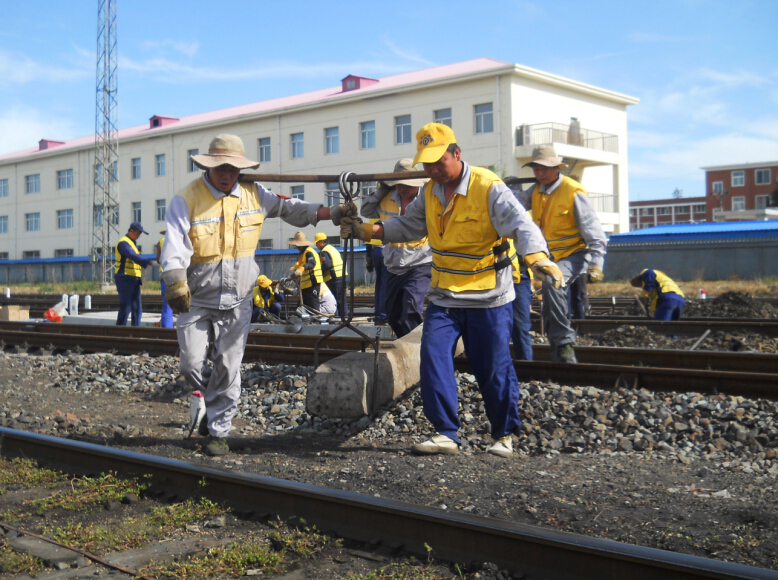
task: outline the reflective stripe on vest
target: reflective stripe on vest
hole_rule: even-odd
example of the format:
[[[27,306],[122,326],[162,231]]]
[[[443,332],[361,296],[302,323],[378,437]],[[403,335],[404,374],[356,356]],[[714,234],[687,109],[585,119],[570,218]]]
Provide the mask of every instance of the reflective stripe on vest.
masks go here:
[[[128,276],[138,277],[142,277],[142,269],[140,265],[133,261],[121,255],[118,250],[119,244],[126,241],[136,253],[139,253],[133,240],[125,235],[117,243],[115,250],[115,264],[114,273],[121,273]]]
[[[298,257],[297,266],[302,269],[302,274],[300,282],[300,288],[305,289],[321,282],[323,278],[320,259],[318,253],[309,247]],[[313,255],[316,264],[313,271],[304,268],[304,267],[308,260],[309,255]]]
[[[327,243],[321,250],[322,253],[326,252],[329,256],[332,262],[332,267],[325,272],[323,270],[323,281],[325,282],[329,281],[334,277],[336,280],[341,278],[343,274],[343,262],[342,257],[339,251],[331,245]]]
[[[252,184],[239,184],[241,197],[226,195],[219,199],[215,199],[201,177],[193,182],[180,194],[187,204],[189,210],[190,228],[188,234],[194,250],[190,264],[216,263],[221,261],[253,256],[256,251],[264,218],[260,208],[256,187]]]
[[[393,200],[391,195],[387,195],[380,201],[379,212],[380,220],[385,221],[401,215],[401,207]],[[388,243],[387,246],[413,249],[417,249],[428,245],[428,237],[426,236],[418,240],[400,243]]]
[[[454,193],[445,209],[432,191],[434,182],[429,180],[424,189],[428,238],[433,257],[431,287],[445,288],[454,292],[493,289],[496,285],[495,257],[493,248],[500,239],[491,223],[488,208],[489,191],[494,183],[500,181],[499,177],[490,171],[472,166],[466,197]]]
[[[532,196],[533,219],[542,232],[555,261],[568,256],[576,251],[587,247],[577,227],[574,211],[575,195],[586,195],[584,188],[577,182],[566,176],[562,176],[562,182],[556,190],[550,194],[541,193],[538,184],[534,188]]]

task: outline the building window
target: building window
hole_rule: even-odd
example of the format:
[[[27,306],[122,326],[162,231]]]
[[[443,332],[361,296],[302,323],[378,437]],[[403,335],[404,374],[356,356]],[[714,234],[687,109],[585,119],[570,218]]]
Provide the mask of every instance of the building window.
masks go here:
[[[304,133],[296,133],[291,135],[291,156],[293,159],[298,158],[304,158]]]
[[[131,158],[131,179],[136,180],[141,178],[141,158]]]
[[[26,231],[32,232],[33,231],[40,231],[40,213],[38,212],[26,214]]]
[[[292,186],[291,189],[292,197],[295,199],[304,200],[304,188],[303,184],[298,186]]]
[[[690,207],[687,205],[683,206],[676,206],[675,209],[676,214],[686,214],[690,213]]]
[[[444,124],[452,128],[452,117],[451,108],[445,108],[447,109],[434,110],[434,122]]]
[[[723,193],[723,182],[721,181],[717,181],[712,183],[712,193],[716,194],[720,194]]]
[[[57,258],[71,257],[75,254],[74,253],[73,249],[55,249],[54,253],[54,257]]]
[[[29,175],[25,177],[26,187],[26,193],[29,194],[36,193],[40,192],[40,174],[36,174],[34,175]]]
[[[758,210],[762,209],[766,209],[768,206],[770,195],[760,195],[755,197],[755,206]]]
[[[671,208],[669,207],[662,207],[658,208],[658,214],[661,215],[670,215],[671,213]]]
[[[340,193],[339,184],[336,182],[329,182],[325,184],[325,203],[327,207],[331,207],[338,204],[340,201]]]
[[[339,153],[339,127],[332,127],[330,128],[325,128],[325,150],[326,154],[332,154]]]
[[[266,163],[271,161],[271,141],[269,137],[265,138],[260,138],[258,141],[258,159],[260,163]]]
[[[743,211],[746,209],[745,204],[745,196],[737,196],[732,198],[732,211]]]
[[[700,213],[706,213],[706,205],[704,204],[695,204],[693,207],[693,211],[695,214]]]
[[[156,164],[156,176],[160,177],[166,175],[166,167],[165,154],[160,154],[155,156]]]
[[[102,185],[103,181],[103,169],[102,165],[95,165],[94,168],[94,180],[96,184],[101,185]]]
[[[8,260],[9,258],[9,253],[7,252],[0,252],[0,260]]]
[[[34,251],[23,251],[22,255],[23,259],[36,259],[40,258],[40,251],[36,250],[32,250]]]
[[[395,132],[396,144],[404,144],[411,143],[411,115],[404,115],[395,117]]]
[[[117,182],[119,178],[118,175],[118,161],[115,160],[110,164],[109,169],[109,177],[110,181],[115,182]]]
[[[745,171],[733,171],[731,174],[731,183],[732,187],[741,187],[745,185]]]
[[[377,188],[377,181],[372,181],[370,182],[365,182],[361,184],[361,189],[364,196],[366,197],[373,194]]]
[[[652,216],[653,214],[653,208],[641,208],[640,213],[641,216]]]
[[[189,173],[194,172],[200,170],[191,158],[194,155],[199,155],[199,149],[191,149],[187,151],[188,158],[187,156],[188,163],[187,167]]]
[[[165,220],[166,208],[166,199],[159,199],[155,201],[156,213],[156,222],[162,222]]]
[[[57,171],[57,189],[61,190],[73,188],[73,169],[63,170]]]
[[[132,202],[132,221],[142,222],[141,215],[141,202]]]
[[[375,148],[375,121],[360,122],[360,149],[370,149]]]
[[[629,211],[629,216],[631,217],[635,217],[637,214],[637,212],[635,208],[631,208]]]
[[[0,179],[0,197],[8,197],[9,193],[8,184],[8,180],[7,178],[5,179]]]
[[[770,169],[764,169],[760,170],[755,170],[755,185],[765,185],[770,184]]]
[[[57,229],[73,229],[73,209],[67,209],[65,210],[57,210]]]
[[[263,250],[272,249],[273,247],[273,239],[259,239],[258,249]]]
[[[7,234],[8,232],[8,216],[0,216],[0,234]]]
[[[487,103],[483,104],[475,105],[475,134],[492,133],[493,131],[493,116],[492,109],[493,111],[492,103]]]

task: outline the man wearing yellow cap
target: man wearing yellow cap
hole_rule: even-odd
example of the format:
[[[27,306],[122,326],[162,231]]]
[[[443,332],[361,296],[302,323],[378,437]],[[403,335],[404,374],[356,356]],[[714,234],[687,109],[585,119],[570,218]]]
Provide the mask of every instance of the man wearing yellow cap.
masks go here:
[[[348,307],[347,300],[343,299],[341,295],[341,289],[347,283],[345,275],[346,271],[346,267],[340,253],[336,248],[329,244],[327,234],[320,232],[315,235],[314,241],[319,251],[319,255],[321,263],[321,268],[324,282],[336,299],[337,307],[337,312],[339,316],[348,316]]]
[[[544,238],[507,186],[491,171],[471,166],[463,160],[453,132],[447,125],[432,123],[421,128],[417,134],[417,153],[412,163],[423,163],[426,174],[431,178],[415,201],[408,206],[405,214],[377,224],[363,224],[359,218],[348,216],[341,219],[341,236],[353,235],[363,240],[376,237],[388,242],[406,242],[428,236],[433,255],[431,283],[428,295],[430,301],[425,316],[420,356],[420,382],[425,414],[436,430],[431,439],[411,446],[416,454],[457,453],[460,443],[457,433],[459,427],[457,386],[452,355],[461,336],[482,394],[494,442],[488,453],[508,458],[513,452],[512,435],[520,433],[519,388],[509,349],[514,293],[508,239],[512,239],[518,252],[539,277],[549,276],[562,283],[561,271],[548,259]]]
[[[278,288],[277,283],[274,287],[271,280],[266,275],[260,275],[256,281],[257,285],[253,288],[253,310],[251,320],[252,323],[257,322],[265,311],[279,318],[281,311],[281,305],[285,300],[285,296]]]
[[[560,169],[566,166],[551,145],[542,145],[533,150],[531,161],[523,166],[532,168],[537,183],[526,190],[516,192],[517,198],[527,210],[532,210],[533,220],[543,233],[555,262],[563,273],[566,285],[570,285],[580,276],[588,274],[588,282],[593,284],[603,281],[603,266],[607,240],[596,213],[589,203],[586,191],[578,182],[560,173]],[[542,311],[553,362],[577,363],[572,345],[577,338],[568,316],[569,311],[567,290],[556,288],[547,281],[543,283],[543,307]]]
[[[342,216],[358,211],[353,204],[343,204],[329,208],[295,199],[284,199],[257,182],[241,183],[238,178],[242,169],[259,167],[257,162],[246,159],[242,140],[235,135],[223,134],[212,139],[207,154],[193,155],[190,160],[205,172],[173,197],[166,215],[166,235],[161,255],[167,302],[178,316],[176,328],[180,349],[180,370],[192,388],[203,392],[206,406],[206,420],[201,422],[201,435],[210,435],[204,450],[210,455],[223,455],[229,452],[227,440],[241,390],[240,366],[246,346],[252,310],[252,292],[259,270],[254,257],[265,217],[278,217],[295,226],[316,225],[320,219],[331,219],[338,224]]]

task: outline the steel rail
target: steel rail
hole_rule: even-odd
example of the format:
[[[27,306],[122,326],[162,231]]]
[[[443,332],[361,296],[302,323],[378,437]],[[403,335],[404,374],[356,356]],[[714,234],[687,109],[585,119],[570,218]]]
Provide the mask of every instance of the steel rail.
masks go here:
[[[488,561],[529,576],[553,579],[596,580],[654,580],[659,577],[680,580],[778,580],[778,572],[562,532],[555,530],[424,507],[397,501],[250,474],[223,471],[174,460],[80,442],[4,428],[0,428],[0,453],[7,458],[33,458],[42,466],[76,475],[94,475],[111,471],[122,477],[143,477],[155,490],[185,497],[204,497],[262,517],[300,518],[324,531],[359,541],[378,539],[386,544],[399,544],[410,553],[427,555],[427,545],[438,558],[459,563]]]

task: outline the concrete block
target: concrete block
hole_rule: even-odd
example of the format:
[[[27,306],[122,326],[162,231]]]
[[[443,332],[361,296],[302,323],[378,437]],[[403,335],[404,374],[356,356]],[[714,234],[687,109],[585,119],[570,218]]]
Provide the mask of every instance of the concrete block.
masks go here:
[[[8,542],[12,549],[21,553],[26,553],[36,557],[44,561],[47,566],[52,567],[60,567],[58,566],[70,567],[76,565],[79,554],[70,550],[58,546],[32,537],[23,537],[10,538]]]
[[[357,418],[375,413],[383,404],[396,398],[409,388],[418,383],[420,376],[420,346],[423,324],[399,340],[380,344],[377,383],[373,385],[374,351],[348,353],[319,366],[310,380],[307,389],[306,410],[311,415],[335,418]],[[461,340],[457,346],[457,355],[463,352]]]

